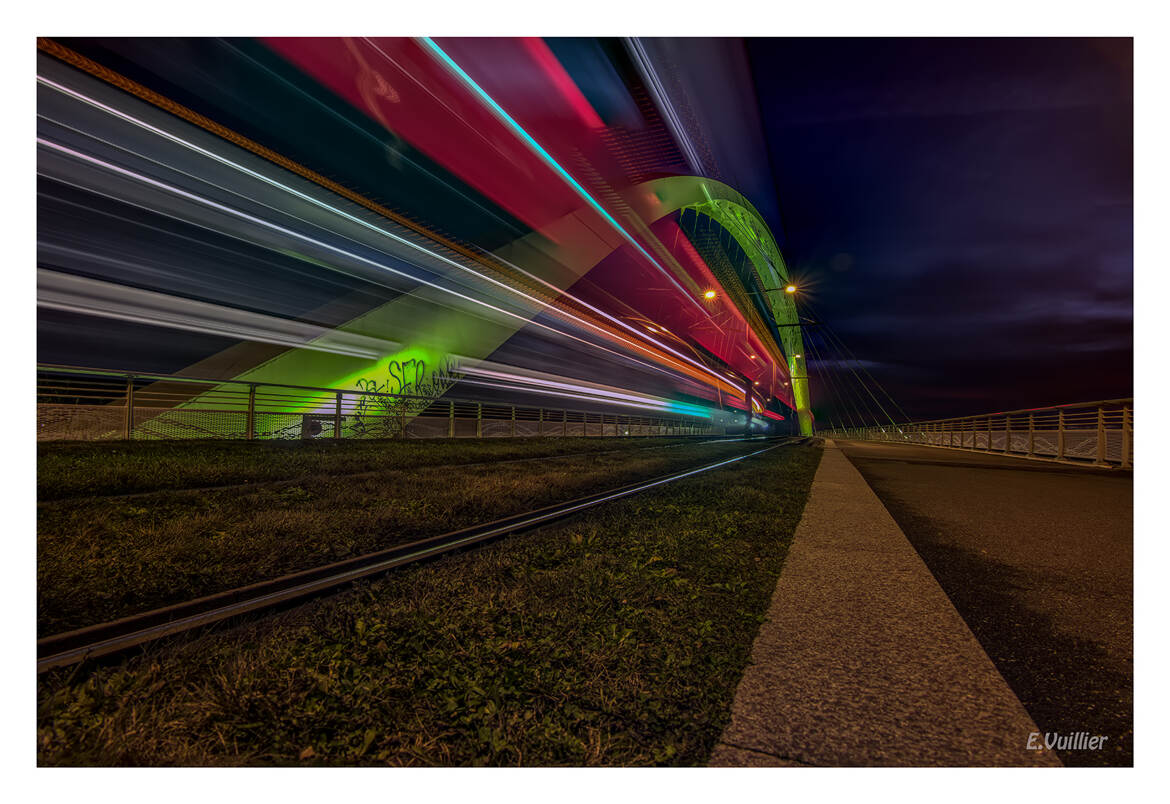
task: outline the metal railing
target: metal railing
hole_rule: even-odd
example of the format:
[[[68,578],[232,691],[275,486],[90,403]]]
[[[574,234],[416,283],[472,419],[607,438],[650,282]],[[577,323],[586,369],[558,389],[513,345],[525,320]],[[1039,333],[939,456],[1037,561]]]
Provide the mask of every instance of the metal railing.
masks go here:
[[[818,435],[835,438],[919,444],[938,447],[997,453],[1065,462],[1133,468],[1133,398],[1127,398],[1045,407],[972,416],[875,427],[818,430]]]
[[[37,441],[147,439],[326,439],[381,438],[678,436],[722,434],[724,428],[702,418],[673,415],[630,415],[611,411],[523,406],[452,398],[153,374],[39,364],[37,391]]]

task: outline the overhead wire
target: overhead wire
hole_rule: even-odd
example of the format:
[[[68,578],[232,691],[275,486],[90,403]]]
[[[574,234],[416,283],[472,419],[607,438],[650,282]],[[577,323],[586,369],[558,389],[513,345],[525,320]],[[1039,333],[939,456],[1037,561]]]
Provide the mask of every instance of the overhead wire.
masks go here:
[[[882,393],[897,410],[905,422],[909,422],[910,418],[901,407],[896,400],[867,369],[862,361],[857,358],[832,327],[826,324],[825,326],[827,335],[837,341],[840,346],[853,360],[872,382]]]
[[[830,327],[808,301],[804,299],[804,304],[817,318],[825,328],[827,339],[834,339],[845,357],[845,361],[851,372],[868,395],[883,415],[896,430],[900,425],[881,403],[877,397],[854,368],[849,363],[856,363],[874,385],[878,387],[887,398],[902,415],[905,423],[910,420],[889,394],[868,371],[860,361],[835,333],[830,332]]]
[[[840,394],[843,400],[853,407],[854,411],[857,415],[857,423],[864,426],[867,421],[872,422],[878,420],[863,398],[850,384],[850,379],[847,375],[840,378]],[[825,350],[820,353],[826,356],[825,365],[829,365],[834,362],[837,366],[846,364],[838,355],[833,355],[835,348],[827,339],[822,341],[821,345]],[[810,332],[810,340],[816,339]],[[825,372],[834,376],[837,372]]]
[[[835,372],[831,371],[829,365],[816,345],[814,334],[809,332],[805,341],[805,348],[811,351],[819,367],[818,376],[823,381],[823,385],[828,389],[835,401],[833,411],[837,413],[838,427],[842,427],[847,420],[852,428],[856,426],[837,385],[835,377]]]

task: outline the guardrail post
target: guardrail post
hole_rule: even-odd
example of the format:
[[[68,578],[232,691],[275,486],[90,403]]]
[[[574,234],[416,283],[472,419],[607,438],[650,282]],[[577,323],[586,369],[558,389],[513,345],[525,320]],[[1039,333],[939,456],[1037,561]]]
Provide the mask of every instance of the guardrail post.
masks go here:
[[[992,448],[992,420],[991,416],[987,416],[987,440],[986,451],[990,452]]]
[[[248,402],[246,418],[246,436],[247,440],[254,440],[255,436],[255,402],[257,386],[253,384],[249,386]]]
[[[543,436],[543,423],[544,419],[543,414],[543,408],[540,408],[538,414],[538,436]]]
[[[562,429],[562,436],[567,438],[567,409],[562,411],[562,422],[563,426]]]
[[[1126,469],[1131,468],[1132,464],[1130,458],[1130,454],[1132,438],[1132,422],[1129,406],[1124,406],[1122,413],[1121,450],[1121,468]]]
[[[516,408],[514,404],[511,408],[511,414],[510,433],[511,437],[515,437],[516,433]]]
[[[124,427],[124,439],[129,441],[132,437],[133,427],[134,391],[133,377],[128,374],[127,379],[126,405]]]
[[[333,438],[337,440],[341,439],[342,423],[342,392],[339,391],[336,395],[335,405],[334,428]]]
[[[1064,409],[1059,409],[1058,414],[1057,452],[1056,460],[1063,460],[1065,456],[1065,422]]]
[[[1011,438],[1010,415],[1005,415],[1005,437],[1004,454],[1009,454],[1011,451]]]
[[[449,418],[448,437],[453,438],[455,437],[455,404],[453,400],[449,402]]]
[[[1097,413],[1097,453],[1095,465],[1107,465],[1107,433],[1105,425],[1105,413],[1103,407],[1099,405]]]
[[[1034,456],[1035,452],[1035,442],[1034,413],[1029,413],[1028,420],[1028,456]]]
[[[477,403],[476,420],[476,438],[482,438],[482,403]]]

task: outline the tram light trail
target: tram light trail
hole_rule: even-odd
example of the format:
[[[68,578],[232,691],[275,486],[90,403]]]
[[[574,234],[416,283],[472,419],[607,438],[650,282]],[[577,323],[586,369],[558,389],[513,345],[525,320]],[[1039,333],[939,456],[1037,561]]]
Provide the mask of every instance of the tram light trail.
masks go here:
[[[298,190],[159,128],[43,77],[38,76],[39,82],[43,84],[191,150],[264,182],[272,186],[389,238],[409,248],[417,250],[429,258],[439,260],[459,270],[473,273],[476,277],[492,284],[510,294],[514,294],[534,304],[551,309],[553,305],[516,289],[484,273],[475,271],[455,261],[420,246],[383,228],[370,223]],[[654,346],[662,348],[698,368],[710,372],[707,368],[672,349],[651,340]],[[570,315],[575,321],[587,327],[599,329],[594,323]],[[641,349],[640,345],[633,345],[635,349]]]
[[[681,164],[668,144],[659,156],[666,178],[649,181],[623,166],[631,155],[576,83],[582,76],[560,62],[561,49],[536,40],[502,40],[493,45],[493,66],[525,65],[527,81],[546,82],[553,101],[530,131],[533,105],[496,77],[490,93],[445,47],[426,39],[236,41],[194,40],[181,64],[148,41],[126,40],[119,59],[136,73],[128,79],[102,65],[108,43],[39,41],[38,169],[43,226],[39,234],[41,328],[84,327],[99,352],[90,354],[50,335],[45,363],[222,372],[223,380],[283,382],[338,390],[383,387],[405,392],[448,365],[450,381],[500,398],[510,393],[709,416],[723,408],[783,416],[796,405],[772,307],[754,307],[736,275],[714,267],[734,254],[746,201],[711,177],[694,186],[670,183],[668,166]],[[379,58],[395,70],[361,102],[407,104],[376,109],[372,122],[354,123],[353,98],[328,94],[340,75],[330,53],[350,53],[366,72]],[[366,141],[377,125],[406,157],[374,166],[394,196],[393,210],[362,193],[366,178],[341,159],[347,145]],[[718,250],[693,242],[674,222],[690,208],[707,209],[721,198],[741,206]],[[276,113],[345,121],[354,139],[315,148],[272,122]],[[161,90],[193,81],[227,63],[251,78],[232,87],[231,99],[187,93],[188,108],[175,106]],[[465,218],[414,220],[413,200],[439,192],[469,200]],[[440,149],[427,141],[453,113],[471,127],[457,146],[483,166],[469,184],[468,161],[443,162],[456,145],[447,129]],[[528,166],[495,152],[500,136],[513,136],[537,161]],[[279,92],[297,107],[252,118],[248,109],[265,107],[267,92]],[[553,218],[531,206],[518,210],[521,184],[559,210]],[[422,367],[410,380],[383,375],[404,360]],[[778,252],[755,266],[773,283]],[[502,127],[489,137],[473,125],[482,118]],[[553,152],[581,154],[571,172]],[[539,225],[527,231],[510,216],[515,210]],[[249,130],[240,136],[219,121],[226,118]],[[144,331],[157,350],[144,354]],[[639,92],[615,83],[608,92]],[[398,130],[399,114],[412,123]]]

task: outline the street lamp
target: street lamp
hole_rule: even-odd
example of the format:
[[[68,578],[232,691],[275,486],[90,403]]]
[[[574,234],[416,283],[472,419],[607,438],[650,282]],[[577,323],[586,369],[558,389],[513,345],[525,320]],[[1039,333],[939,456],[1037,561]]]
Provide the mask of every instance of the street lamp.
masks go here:
[[[784,289],[787,294],[795,294],[797,290],[796,286],[792,284],[788,284]]]

